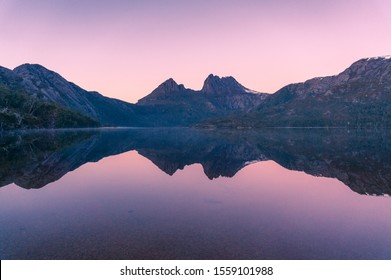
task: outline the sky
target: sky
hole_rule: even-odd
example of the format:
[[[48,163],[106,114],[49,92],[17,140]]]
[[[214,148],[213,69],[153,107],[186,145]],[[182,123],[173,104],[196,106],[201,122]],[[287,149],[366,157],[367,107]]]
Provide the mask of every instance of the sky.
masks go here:
[[[272,93],[289,83],[301,82],[314,77],[338,74],[358,59],[391,54],[391,0],[294,0],[199,0],[195,1],[177,0],[85,0],[0,0],[0,65],[12,69],[23,63],[37,63],[57,72],[67,79],[88,90],[95,90],[104,95],[134,102],[148,94],[162,82],[171,78],[189,88],[200,89],[206,77],[211,73],[221,76],[233,76],[246,87],[262,92]]]

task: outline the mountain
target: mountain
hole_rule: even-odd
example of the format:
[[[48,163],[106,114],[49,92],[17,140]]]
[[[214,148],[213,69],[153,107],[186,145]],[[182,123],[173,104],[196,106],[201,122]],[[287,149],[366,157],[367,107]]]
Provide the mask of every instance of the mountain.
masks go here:
[[[240,84],[232,77],[220,77],[211,75],[206,79],[203,88],[199,91],[188,89],[182,85],[178,85],[173,79],[169,79],[160,85],[149,95],[139,100],[138,104],[133,104],[107,97],[93,91],[87,91],[68,81],[57,73],[37,64],[24,64],[12,70],[0,67],[0,85],[13,92],[22,92],[32,100],[37,100],[46,104],[50,104],[66,110],[70,110],[91,119],[95,120],[104,126],[190,126],[211,117],[216,117],[239,112],[246,112],[255,108],[263,102],[267,95],[251,91]],[[11,125],[7,127],[19,127]]]
[[[0,66],[0,130],[34,128],[53,128],[76,127],[94,127],[100,124],[91,118],[74,111],[64,108],[53,103],[40,100],[29,95],[26,91],[23,85],[23,79],[10,70]]]
[[[391,56],[360,59],[338,75],[311,79],[305,82],[288,85],[273,94],[259,93],[246,88],[232,77],[220,77],[212,74],[208,76],[200,90],[189,89],[171,79],[164,82],[148,95],[133,104],[107,97],[93,91],[87,91],[68,81],[58,74],[38,64],[24,64],[12,70],[0,67],[0,76],[1,102],[0,107],[1,129],[43,127],[95,126],[99,123],[104,126],[171,127],[195,126],[200,127],[246,127],[250,128],[275,127],[391,127]],[[8,106],[11,94],[21,103],[12,107]],[[36,110],[30,106],[37,106],[42,109]]]
[[[137,104],[144,113],[144,116],[149,116],[151,122],[157,122],[161,126],[189,126],[211,117],[215,117],[227,115],[240,112],[247,112],[259,106],[266,98],[267,94],[253,91],[246,88],[239,83],[232,77],[221,77],[210,74],[205,81],[202,89],[198,91],[186,88],[182,84],[178,84],[171,78],[160,85],[150,94],[139,100]]]
[[[219,78],[221,77],[211,74],[210,74],[204,82],[201,92],[211,95],[221,95],[226,94],[230,95],[251,93],[252,94],[260,94],[260,93],[249,89],[245,87],[235,80],[232,76],[225,77]]]
[[[335,126],[342,127],[391,127],[391,56],[385,56],[358,60],[339,75],[312,79],[302,83],[292,84],[284,87],[275,93],[270,95],[254,110],[249,113],[207,120],[198,126],[203,127],[304,127],[331,127]]]
[[[137,104],[140,105],[162,105],[174,102],[177,102],[177,98],[182,98],[180,97],[188,98],[197,97],[194,91],[190,89],[186,89],[183,84],[178,84],[171,78],[161,84],[154,90],[148,95],[140,99]]]
[[[2,112],[3,122],[9,125],[3,125],[3,129],[18,128],[76,127],[85,126],[97,126],[98,123],[105,126],[142,126],[146,125],[140,118],[141,114],[137,111],[137,106],[126,102],[111,98],[106,97],[94,91],[86,91],[73,83],[66,80],[60,75],[37,64],[24,64],[12,70],[0,66],[0,87],[3,91],[2,96],[9,94],[17,95],[19,99],[27,99],[23,102],[43,105],[45,103],[46,109],[54,112],[46,116],[43,114],[34,116],[35,122],[27,122],[22,126],[16,123],[9,117],[5,118]],[[30,115],[29,106],[20,105],[16,114],[21,115]],[[53,119],[60,115],[63,116],[61,124]],[[7,104],[0,104],[0,108],[3,112],[7,107]],[[72,114],[77,120],[67,120]],[[46,123],[51,121],[51,125]],[[83,123],[78,124],[79,120]]]
[[[150,94],[139,100],[137,104],[142,105],[160,105],[170,103],[178,105],[183,105],[184,102],[202,104],[211,111],[219,112],[226,111],[248,111],[257,107],[265,100],[268,94],[256,92],[243,86],[232,77],[221,77],[211,74],[210,74],[204,82],[202,89],[198,91],[186,88],[181,84],[179,85],[171,78],[160,85]]]
[[[18,77],[22,78],[22,86],[26,92],[37,98],[54,103],[65,108],[78,112],[84,115],[97,120],[103,125],[115,126],[128,125],[141,125],[142,123],[138,118],[136,111],[135,105],[115,99],[106,97],[94,91],[86,91],[73,83],[66,80],[58,74],[40,65],[34,64],[24,64],[12,70]]]
[[[200,92],[206,96],[210,101],[214,105],[221,110],[227,110],[236,113],[241,111],[246,112],[250,111],[256,108],[266,100],[269,95],[265,93],[260,93],[249,89],[245,87],[238,82],[232,77],[223,77],[221,78],[212,74],[207,77],[204,83],[203,87]]]

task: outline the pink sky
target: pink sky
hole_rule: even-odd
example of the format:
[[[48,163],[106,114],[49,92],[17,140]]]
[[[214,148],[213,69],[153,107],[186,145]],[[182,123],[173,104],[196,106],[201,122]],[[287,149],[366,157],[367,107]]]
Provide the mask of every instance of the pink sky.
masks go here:
[[[0,0],[0,65],[11,69],[23,63],[38,63],[59,73],[67,79],[88,90],[95,90],[105,95],[133,102],[149,93],[162,82],[170,77],[190,88],[200,89],[206,76],[211,73],[222,76],[231,75],[248,88],[263,92],[274,92],[286,84],[303,81],[312,77],[337,74],[360,58],[391,54],[391,1],[385,0],[328,1],[314,0],[273,0],[181,1],[177,0],[159,1],[155,0],[137,1],[114,0],[108,1],[43,0],[39,1],[19,0]]]

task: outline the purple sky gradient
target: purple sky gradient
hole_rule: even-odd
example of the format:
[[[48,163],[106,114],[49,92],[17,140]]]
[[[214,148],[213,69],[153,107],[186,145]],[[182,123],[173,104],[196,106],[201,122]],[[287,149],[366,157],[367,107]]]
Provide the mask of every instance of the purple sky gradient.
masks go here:
[[[296,0],[221,1],[211,0],[188,1],[126,0],[105,1],[45,0],[38,1],[22,0],[0,0],[0,65],[12,68],[24,63],[38,63],[61,74],[67,79],[89,90],[96,90],[107,96],[118,98],[133,102],[146,95],[162,82],[170,77],[190,88],[200,89],[206,76],[211,73],[222,76],[231,75],[244,85],[252,89],[264,92],[274,92],[286,84],[303,81],[312,77],[337,74],[360,58],[391,54],[391,0],[348,0],[344,1]]]

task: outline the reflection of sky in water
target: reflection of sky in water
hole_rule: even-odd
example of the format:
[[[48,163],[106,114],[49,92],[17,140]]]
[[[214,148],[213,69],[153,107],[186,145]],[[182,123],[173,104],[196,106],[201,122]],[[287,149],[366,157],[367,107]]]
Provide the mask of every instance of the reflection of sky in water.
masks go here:
[[[391,259],[391,202],[390,198],[364,196],[356,194],[336,179],[309,176],[302,172],[288,171],[271,160],[250,165],[238,172],[235,177],[210,180],[205,176],[200,165],[195,164],[178,171],[172,176],[167,175],[134,150],[117,156],[112,156],[95,163],[89,163],[68,174],[58,181],[38,190],[25,190],[12,185],[0,188],[0,258],[96,258],[159,259],[192,258],[221,259],[256,258],[265,259],[316,258]]]

